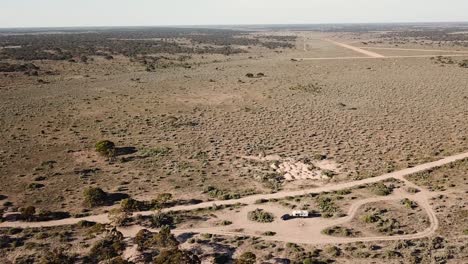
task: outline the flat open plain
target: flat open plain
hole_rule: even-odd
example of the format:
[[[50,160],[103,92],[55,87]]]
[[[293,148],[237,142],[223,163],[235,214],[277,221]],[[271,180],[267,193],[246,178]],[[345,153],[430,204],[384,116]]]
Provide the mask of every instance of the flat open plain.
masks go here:
[[[466,222],[446,219],[466,219],[468,128],[468,74],[463,62],[468,60],[468,48],[448,42],[389,37],[382,33],[323,32],[288,30],[239,33],[229,40],[206,37],[230,34],[189,31],[176,36],[156,35],[148,37],[126,33],[102,33],[101,50],[83,57],[75,54],[69,59],[25,58],[28,37],[0,36],[2,61],[10,65],[33,63],[37,69],[29,65],[26,72],[5,70],[0,73],[0,196],[2,213],[0,255],[12,263],[43,259],[44,248],[63,248],[79,262],[96,263],[95,244],[113,234],[113,226],[122,234],[122,246],[114,256],[145,264],[143,248],[134,239],[143,228],[157,234],[166,223],[180,242],[179,247],[199,256],[203,262],[211,263],[219,253],[231,260],[250,250],[266,263],[280,263],[273,259],[288,259],[298,263],[306,259],[344,263],[383,261],[391,263],[427,263],[441,259],[461,264],[468,257],[465,244],[468,227]],[[106,193],[101,203],[91,206],[83,191],[98,187]],[[44,53],[54,56],[73,49],[66,40],[52,41],[61,47],[44,47]],[[111,156],[100,155],[94,146],[100,140],[111,140],[116,146]],[[284,220],[280,217],[298,209],[310,211],[311,218]],[[70,36],[77,43],[93,43],[87,32]],[[162,52],[146,51],[152,42],[159,43],[150,49],[170,46]],[[154,257],[160,246],[151,245],[145,253]],[[45,43],[56,36],[41,34],[36,41]],[[257,209],[266,214],[252,221],[252,213]],[[122,43],[138,46],[132,54]],[[171,194],[166,202],[161,194]]]

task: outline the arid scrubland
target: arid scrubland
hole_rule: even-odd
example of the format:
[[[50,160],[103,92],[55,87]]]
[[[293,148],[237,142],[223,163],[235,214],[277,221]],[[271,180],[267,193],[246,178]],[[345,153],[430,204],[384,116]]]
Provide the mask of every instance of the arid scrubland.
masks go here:
[[[263,31],[180,29],[48,33],[0,32],[0,193],[2,220],[40,221],[101,214],[124,207],[131,212],[154,210],[209,201],[230,200],[253,195],[308,188],[370,178],[468,151],[468,83],[466,34],[452,34],[458,28],[448,28],[444,34],[429,30],[419,33],[383,28],[381,32],[359,28],[309,31],[301,28]],[[239,263],[261,263],[350,263],[354,262],[425,263],[461,263],[468,257],[465,243],[468,230],[466,222],[467,164],[466,160],[405,177],[413,183],[438,194],[429,201],[441,222],[434,236],[413,240],[307,245],[270,241],[255,237],[196,234],[174,238],[167,231],[139,233],[139,238],[150,242],[135,241],[141,254],[136,257],[125,245],[129,242],[106,224],[81,222],[77,225],[40,228],[0,228],[0,256],[12,263],[56,263],[46,257],[70,258],[69,262],[94,263],[107,259],[127,258],[133,261],[161,263],[162,256],[180,263],[197,263],[194,256],[208,263],[229,263],[233,258]],[[427,215],[415,202],[402,199],[364,204],[350,222],[324,230],[325,235],[349,237],[415,234],[429,226]],[[346,193],[292,198],[264,204],[272,209],[251,217],[258,222],[270,222],[292,209],[312,210],[321,218],[344,218],[352,200],[380,196],[371,190],[380,186],[365,186]],[[255,211],[261,205],[240,205],[115,221],[121,224],[138,223],[150,229],[170,225],[186,228],[238,224],[220,216]],[[327,42],[326,37],[375,52],[389,58],[338,59],[363,55]],[[389,184],[409,196],[412,189],[401,182],[385,183],[385,189]],[[264,229],[260,235],[274,237],[277,231]],[[303,58],[329,58],[317,60],[300,60]],[[112,253],[104,247],[114,244]]]

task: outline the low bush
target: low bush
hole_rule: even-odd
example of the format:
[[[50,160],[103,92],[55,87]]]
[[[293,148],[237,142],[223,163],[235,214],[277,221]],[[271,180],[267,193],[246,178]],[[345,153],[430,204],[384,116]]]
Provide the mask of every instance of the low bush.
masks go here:
[[[238,259],[235,260],[235,264],[255,264],[256,262],[256,255],[254,253],[250,252],[246,252],[242,254],[241,254]]]
[[[399,202],[407,208],[409,209],[413,209],[417,207],[418,206],[417,203],[407,198],[403,199]]]
[[[63,248],[57,248],[50,251],[46,251],[44,255],[42,257],[39,262],[41,264],[54,264],[71,263],[75,263],[77,256],[73,255],[68,255]]]
[[[264,232],[263,235],[266,236],[275,236],[276,234],[276,232],[270,231],[266,231],[268,232]]]
[[[103,140],[96,143],[95,148],[96,152],[104,156],[109,157],[115,156],[115,144],[111,141],[107,140]]]
[[[459,66],[463,68],[468,68],[468,60],[463,60],[463,61],[459,63]]]
[[[95,243],[92,247],[89,254],[90,261],[88,262],[95,263],[111,259],[117,257],[121,255],[125,249],[125,244],[123,240],[123,236],[120,232],[116,231],[112,231],[102,239]]]
[[[84,191],[85,203],[86,206],[92,207],[101,206],[106,204],[108,196],[106,192],[105,193],[102,189],[95,187],[90,187]]]
[[[332,198],[325,196],[321,196],[317,198],[316,203],[321,212],[323,217],[327,218],[331,217],[340,211],[332,199]]]
[[[159,255],[154,259],[153,263],[156,264],[197,264],[201,263],[200,259],[195,255],[188,251],[184,251],[179,249],[180,248],[174,248],[170,249],[161,251]]]
[[[21,215],[19,216],[25,221],[34,221],[35,217],[36,209],[34,206],[27,206],[29,207],[21,208],[20,211]]]
[[[173,227],[174,225],[174,219],[170,214],[160,212],[158,213],[153,214],[150,220],[151,222],[151,227],[156,228],[158,228],[166,226]]]
[[[141,211],[145,209],[145,207],[144,203],[131,198],[127,198],[122,200],[121,199],[120,206],[122,211],[127,212],[134,212]]]
[[[267,223],[275,221],[274,220],[274,215],[261,209],[257,209],[248,213],[248,219],[252,221],[263,223]]]
[[[375,184],[371,187],[372,192],[377,195],[381,196],[385,196],[391,194],[393,191],[394,190],[390,187],[389,187],[383,183],[380,182]]]

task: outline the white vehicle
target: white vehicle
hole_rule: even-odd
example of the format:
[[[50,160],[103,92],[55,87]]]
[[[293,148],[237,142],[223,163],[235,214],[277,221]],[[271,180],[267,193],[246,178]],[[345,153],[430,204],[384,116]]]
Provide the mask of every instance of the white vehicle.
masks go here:
[[[291,215],[291,216],[296,217],[306,218],[309,217],[309,212],[304,210],[299,210],[297,211],[293,211]]]

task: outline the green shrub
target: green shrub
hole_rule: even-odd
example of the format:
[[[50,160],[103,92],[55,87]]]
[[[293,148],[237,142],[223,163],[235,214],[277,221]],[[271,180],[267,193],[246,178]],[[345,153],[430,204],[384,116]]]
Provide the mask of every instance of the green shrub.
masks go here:
[[[252,221],[263,223],[267,223],[275,221],[274,220],[274,215],[261,209],[257,209],[248,213],[248,219]]]
[[[123,240],[123,235],[119,232],[113,231],[105,237],[94,244],[90,251],[89,256],[92,260],[102,261],[111,259],[117,257],[121,255],[125,249],[125,244]]]
[[[264,232],[263,235],[266,236],[275,236],[276,234],[276,232],[270,231],[266,231],[268,232]]]
[[[233,224],[232,223],[232,222],[227,220],[224,220],[219,224],[225,226]]]
[[[239,199],[241,197],[240,194],[236,193],[229,193],[225,191],[218,189],[217,188],[212,186],[208,186],[205,190],[204,193],[207,193],[211,198],[215,198],[223,200]]]
[[[28,186],[29,189],[34,189],[32,190],[36,189],[39,189],[45,187],[45,185],[44,184],[36,183],[30,183]]]
[[[355,233],[353,229],[346,228],[341,226],[336,226],[334,227],[330,227],[323,230],[322,233],[328,235],[334,235],[344,237],[348,237],[355,236]]]
[[[197,256],[187,251],[184,251],[177,248],[172,248],[172,249],[160,251],[162,252],[154,259],[153,263],[156,264],[197,264],[201,263],[201,262]]]
[[[29,207],[22,208],[20,209],[21,217],[23,220],[28,221],[33,221],[35,218],[36,208],[33,206],[27,206]]]
[[[235,262],[235,264],[255,264],[256,262],[256,255],[254,253],[250,252],[246,252],[239,256],[239,257]]]
[[[161,228],[160,232],[153,236],[150,242],[153,245],[162,248],[171,248],[178,247],[179,243],[176,239],[171,233],[169,227],[166,226]]]
[[[104,140],[96,143],[95,148],[96,152],[104,156],[110,157],[115,156],[115,144],[112,142],[108,140]]]
[[[161,213],[156,213],[152,215],[151,220],[151,227],[156,228],[158,228],[166,226],[174,226],[174,218],[170,215],[169,214],[160,212]]]
[[[333,171],[329,170],[323,170],[322,173],[323,175],[329,178],[331,178],[335,176],[337,174]]]
[[[77,225],[78,227],[83,228],[88,228],[93,226],[96,225],[96,222],[89,221],[83,220],[82,220],[78,222]]]
[[[255,204],[261,204],[266,203],[270,200],[266,199],[259,199],[255,201]]]
[[[400,203],[409,209],[413,209],[417,207],[418,206],[416,202],[409,200],[411,199],[405,198],[401,200]]]
[[[131,198],[128,198],[121,200],[120,204],[122,211],[127,212],[133,212],[142,211],[144,208],[144,203]]]
[[[85,203],[86,206],[93,207],[105,205],[107,202],[107,197],[108,199],[107,193],[102,190],[102,189],[95,187],[90,187],[84,191]]]
[[[372,187],[372,192],[377,195],[381,196],[385,196],[391,194],[393,191],[394,190],[383,183],[380,182],[375,184]]]
[[[163,194],[159,194],[156,198],[151,201],[151,205],[153,208],[154,209],[158,209],[165,208],[171,200],[173,196],[169,193],[161,193]]]
[[[334,257],[340,256],[341,252],[340,248],[339,248],[335,246],[329,246],[325,248],[325,252],[330,255]]]
[[[339,190],[335,192],[337,195],[347,195],[352,193],[353,192],[349,189],[341,189],[343,190]]]
[[[416,188],[412,187],[408,187],[406,190],[407,192],[412,193],[416,193],[420,192],[420,190]]]
[[[362,221],[364,221],[366,223],[374,223],[380,220],[380,217],[377,215],[373,213],[369,213],[371,214],[366,214],[361,217]]]
[[[320,210],[322,214],[322,216],[328,218],[328,217],[332,217],[334,214],[339,212],[339,208],[337,207],[331,197],[321,196],[319,198],[318,196],[316,203]]]
[[[56,248],[58,249],[54,249],[51,251],[47,250],[40,260],[39,259],[39,264],[56,264],[71,263],[75,263],[76,259],[76,256],[66,254],[64,249],[59,248],[61,249]]]

